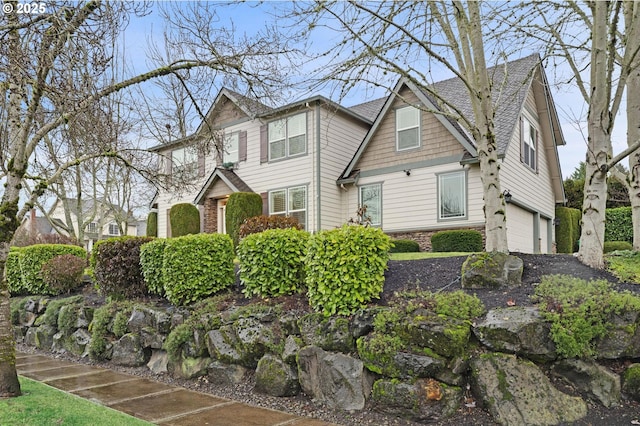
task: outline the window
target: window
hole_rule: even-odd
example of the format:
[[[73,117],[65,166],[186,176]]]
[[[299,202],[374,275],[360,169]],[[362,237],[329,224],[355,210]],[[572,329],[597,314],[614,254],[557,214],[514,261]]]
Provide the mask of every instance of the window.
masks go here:
[[[239,160],[239,133],[233,133],[226,136],[225,141],[223,156],[223,163],[237,163]]]
[[[306,152],[306,114],[302,113],[294,116],[268,123],[269,160],[274,160],[301,155]]]
[[[359,188],[359,205],[362,207],[366,207],[365,220],[368,218],[372,226],[381,226],[381,211],[382,213],[381,204],[381,184],[372,184],[370,185],[364,185]]]
[[[294,217],[306,230],[306,186],[298,186],[269,192],[269,215],[286,216]]]
[[[183,177],[189,178],[197,176],[198,164],[198,155],[196,149],[193,147],[184,147],[172,151],[172,176]]]
[[[400,151],[420,147],[420,109],[411,106],[402,108],[396,110],[396,136],[397,150]]]
[[[119,235],[120,233],[120,231],[117,223],[113,222],[110,222],[108,226],[108,235]]]
[[[95,222],[91,222],[87,225],[86,232],[89,233],[97,233],[97,223]]]
[[[438,175],[438,186],[439,206],[438,219],[457,219],[466,217],[467,204],[466,185],[466,174],[463,170],[459,172],[447,173]]]
[[[521,161],[535,171],[537,168],[537,157],[536,153],[537,147],[537,138],[538,134],[536,129],[529,120],[523,117],[522,120],[522,130]]]

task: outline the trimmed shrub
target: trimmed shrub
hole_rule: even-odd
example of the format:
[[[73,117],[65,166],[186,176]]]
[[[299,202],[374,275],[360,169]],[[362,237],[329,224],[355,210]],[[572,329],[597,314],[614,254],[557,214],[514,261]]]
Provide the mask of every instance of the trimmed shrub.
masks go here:
[[[625,241],[605,241],[604,244],[604,253],[609,253],[614,251],[625,250],[632,251],[634,246],[630,243]]]
[[[310,237],[306,262],[306,283],[311,307],[328,315],[341,314],[348,315],[363,307],[371,300],[379,298],[384,285],[384,271],[387,267],[388,255],[391,244],[390,238],[378,228],[346,225],[338,229],[318,232]]]
[[[140,247],[153,239],[150,237],[122,236],[99,241],[94,245],[91,256],[91,264],[97,287],[100,292],[115,299],[128,299],[142,297],[148,294],[140,266]]]
[[[419,252],[420,250],[419,244],[415,241],[407,239],[396,239],[392,241],[393,246],[390,250],[390,253],[402,253],[415,252]]]
[[[87,264],[86,258],[82,258],[69,254],[65,254],[53,258],[42,266],[41,275],[46,285],[53,290],[56,294],[69,293],[82,285],[82,277]]]
[[[240,261],[240,277],[245,287],[243,293],[247,296],[273,297],[293,294],[301,291],[304,284],[304,262],[309,234],[305,231],[294,229],[273,229],[250,235],[243,239],[237,248],[237,255]]]
[[[245,220],[240,227],[239,232],[239,238],[241,239],[251,234],[262,232],[269,229],[287,229],[292,228],[302,230],[303,228],[294,217],[284,216],[271,216],[262,215],[258,216],[254,216],[246,219]]]
[[[633,228],[631,207],[621,207],[615,208],[606,209],[605,220],[605,232],[604,241],[625,241],[631,243],[633,242]]]
[[[435,252],[479,252],[483,251],[483,247],[482,234],[476,230],[447,230],[445,231],[439,231],[432,235],[431,239],[432,251]]]
[[[579,249],[579,242],[581,235],[581,221],[582,215],[581,210],[577,209],[572,209],[570,212],[570,219],[572,224],[573,240],[573,252],[577,252]]]
[[[144,244],[140,248],[140,264],[145,283],[149,292],[162,296],[164,296],[164,282],[162,272],[163,268],[164,254],[166,243],[166,239],[156,239]]]
[[[153,211],[148,214],[146,228],[146,236],[151,237],[157,237],[157,233],[158,229],[157,226],[158,217],[158,213],[154,211]]]
[[[5,274],[9,290],[12,296],[23,294],[27,294],[26,287],[23,283],[21,265],[22,249],[17,247],[11,247],[5,265]]]
[[[226,205],[225,222],[226,230],[232,239],[234,247],[238,246],[239,238],[239,230],[242,223],[248,218],[262,214],[262,197],[258,193],[238,192],[230,195]]]
[[[59,294],[57,289],[50,288],[43,279],[41,272],[44,265],[55,257],[66,254],[70,254],[82,259],[86,259],[86,252],[83,248],[74,245],[42,244],[23,247],[18,250],[14,249],[11,253],[20,253],[16,256],[11,254],[12,259],[8,259],[10,271],[7,272],[7,279],[9,280],[10,290],[11,294],[42,294],[55,295]],[[16,269],[16,261],[19,265],[20,277],[19,281]]]
[[[174,304],[182,305],[199,300],[214,294],[234,284],[234,252],[231,238],[225,234],[199,234],[167,239],[165,248],[162,275],[167,299]]]
[[[578,241],[580,237],[580,224],[579,224],[581,216],[580,210],[566,207],[557,207],[555,211],[556,219],[559,219],[559,225],[555,226],[556,250],[559,253],[572,253],[578,250]]]
[[[171,237],[178,237],[193,234],[198,234],[200,231],[200,213],[198,209],[195,205],[188,203],[181,203],[172,206],[169,214],[171,230]]]

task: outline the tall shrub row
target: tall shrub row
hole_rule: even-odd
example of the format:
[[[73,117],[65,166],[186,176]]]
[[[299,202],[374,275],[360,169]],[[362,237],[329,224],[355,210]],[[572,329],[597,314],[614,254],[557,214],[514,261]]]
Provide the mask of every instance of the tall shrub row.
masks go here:
[[[232,239],[234,247],[237,247],[239,240],[239,233],[240,227],[245,220],[251,217],[261,215],[262,211],[262,199],[260,194],[248,192],[239,192],[231,194],[226,205],[225,222],[226,230]]]
[[[174,237],[184,236],[185,235],[196,234],[200,232],[200,213],[197,207],[189,203],[181,203],[172,206],[170,210],[169,217],[171,229],[171,235]]]
[[[578,249],[578,241],[580,237],[580,228],[579,224],[580,218],[580,210],[566,207],[557,207],[555,211],[555,217],[559,220],[559,224],[555,226],[556,244],[556,249],[558,253],[572,253]]]
[[[86,251],[81,247],[73,245],[55,244],[39,244],[18,248],[12,248],[9,254],[6,265],[6,276],[8,281],[9,289],[12,295],[29,294],[43,294],[56,295],[61,293],[61,289],[54,288],[48,285],[43,278],[42,271],[43,267],[50,261],[58,256],[70,254],[84,260],[86,259]]]
[[[240,262],[240,277],[244,285],[244,295],[251,296],[273,297],[298,293],[304,288],[304,263],[309,236],[308,232],[292,228],[288,229],[271,229],[260,233],[250,234],[242,240],[237,250],[237,255]]]
[[[165,295],[164,287],[163,272],[164,252],[166,244],[166,239],[156,239],[141,246],[140,253],[140,264],[143,276],[147,286],[148,292],[162,296]]]
[[[93,248],[90,260],[97,286],[100,292],[115,299],[142,297],[147,294],[147,290],[140,267],[140,247],[144,244],[152,241],[153,237],[122,236],[98,241]]]
[[[364,306],[373,299],[379,298],[384,285],[384,271],[387,267],[387,263],[392,240],[378,228],[346,225],[338,229],[318,232],[310,237],[306,262],[306,282],[310,304],[316,311],[321,311],[326,315],[343,314],[347,315]]]
[[[616,241],[633,243],[633,228],[631,207],[620,207],[616,208],[612,208],[606,209],[606,216],[605,237],[605,241]]]

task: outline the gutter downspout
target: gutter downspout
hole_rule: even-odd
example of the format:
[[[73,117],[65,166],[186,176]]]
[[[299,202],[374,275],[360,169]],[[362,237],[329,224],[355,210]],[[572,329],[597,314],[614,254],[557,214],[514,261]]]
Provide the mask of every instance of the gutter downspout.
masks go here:
[[[320,181],[321,173],[321,166],[320,151],[321,145],[320,140],[321,132],[320,115],[321,111],[320,100],[317,100],[316,103],[315,113],[316,129],[316,230],[317,232],[321,230],[321,179]]]

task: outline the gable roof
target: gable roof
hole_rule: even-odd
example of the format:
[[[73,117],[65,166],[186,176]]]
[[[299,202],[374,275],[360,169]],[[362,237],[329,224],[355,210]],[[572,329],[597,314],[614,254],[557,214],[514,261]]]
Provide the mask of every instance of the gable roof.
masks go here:
[[[492,82],[492,99],[496,106],[494,125],[499,156],[504,156],[514,131],[519,122],[519,117],[536,72],[539,69],[547,99],[551,98],[539,55],[533,54],[526,57],[489,68],[488,72]],[[445,111],[445,107],[432,96],[403,77],[398,82],[391,95],[387,97],[372,127],[337,182],[346,183],[352,181],[356,172],[355,167],[377,129],[404,84],[415,93],[428,109],[436,111]],[[433,83],[434,91],[457,108],[463,116],[473,122],[474,115],[468,92],[462,80],[457,77]],[[469,133],[455,120],[449,116],[433,113],[438,119],[466,149],[464,161],[474,161],[477,155],[475,142]],[[554,137],[556,145],[563,145],[564,141],[553,102],[549,102]],[[373,111],[373,106],[379,103],[380,99],[370,101],[371,105],[363,104],[352,107],[362,111]]]
[[[195,205],[202,204],[207,193],[217,180],[221,180],[230,188],[235,192],[254,192],[234,171],[222,168],[215,168],[193,201]]]

